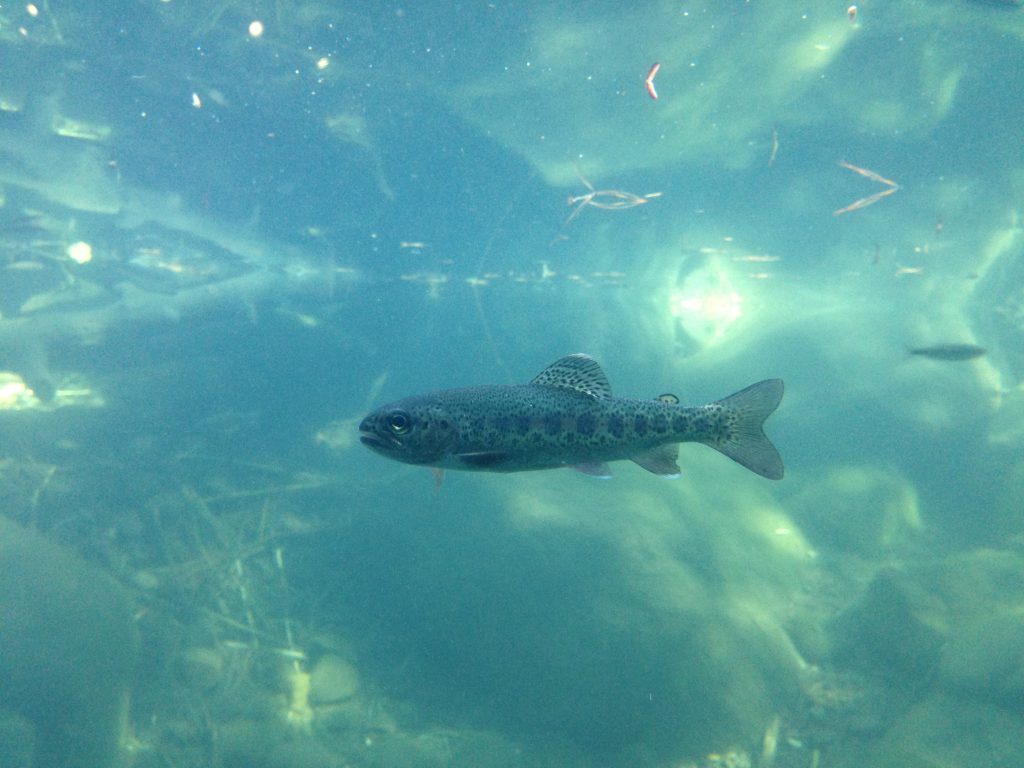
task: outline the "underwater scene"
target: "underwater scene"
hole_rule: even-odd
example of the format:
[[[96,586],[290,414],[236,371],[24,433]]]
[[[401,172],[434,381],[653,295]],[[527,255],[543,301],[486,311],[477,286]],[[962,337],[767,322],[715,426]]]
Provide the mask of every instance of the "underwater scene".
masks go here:
[[[591,2],[342,2],[334,0],[32,0],[0,5],[0,768],[939,768],[1024,766],[1024,9],[1010,0]]]

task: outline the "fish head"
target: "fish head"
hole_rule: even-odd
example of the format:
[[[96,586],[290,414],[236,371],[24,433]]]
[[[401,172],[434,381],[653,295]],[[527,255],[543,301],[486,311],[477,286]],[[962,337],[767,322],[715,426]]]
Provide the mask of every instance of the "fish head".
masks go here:
[[[410,398],[386,405],[367,415],[360,424],[360,441],[370,449],[389,458],[406,463],[440,467],[444,459],[451,451],[457,437],[456,423],[444,406],[430,398]]]

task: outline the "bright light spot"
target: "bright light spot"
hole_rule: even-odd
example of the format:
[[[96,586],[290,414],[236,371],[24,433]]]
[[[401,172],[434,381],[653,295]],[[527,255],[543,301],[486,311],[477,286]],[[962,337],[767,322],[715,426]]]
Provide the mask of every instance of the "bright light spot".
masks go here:
[[[677,294],[671,298],[671,309],[673,316],[679,317],[689,313],[699,315],[702,319],[715,323],[730,324],[742,317],[742,298],[736,291],[727,293],[711,293],[693,297],[685,297]]]
[[[197,93],[193,92],[191,98],[191,102],[193,107],[198,109],[202,107],[202,103],[200,98]]]
[[[37,6],[31,3],[26,5],[26,11],[29,15],[33,17],[37,17],[39,13]]]
[[[93,255],[91,245],[83,241],[79,241],[67,246],[66,253],[69,258],[79,264],[84,264],[91,261]]]
[[[254,38],[258,38],[262,36],[264,32],[264,24],[259,20],[254,20],[249,24],[248,31],[249,35]]]
[[[743,315],[744,298],[732,284],[728,272],[711,264],[695,270],[689,274],[669,297],[669,311],[681,330],[696,348],[704,348],[721,342]]]
[[[318,70],[323,70],[327,68],[330,62],[327,57],[322,57],[316,61],[316,66]]]

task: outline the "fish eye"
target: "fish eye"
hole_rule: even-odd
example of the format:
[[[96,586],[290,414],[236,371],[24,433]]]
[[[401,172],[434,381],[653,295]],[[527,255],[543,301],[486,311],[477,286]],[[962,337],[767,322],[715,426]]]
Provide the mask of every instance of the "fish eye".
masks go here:
[[[405,434],[409,430],[411,423],[411,419],[408,413],[402,410],[396,410],[389,413],[386,418],[386,425],[391,432],[397,435]]]

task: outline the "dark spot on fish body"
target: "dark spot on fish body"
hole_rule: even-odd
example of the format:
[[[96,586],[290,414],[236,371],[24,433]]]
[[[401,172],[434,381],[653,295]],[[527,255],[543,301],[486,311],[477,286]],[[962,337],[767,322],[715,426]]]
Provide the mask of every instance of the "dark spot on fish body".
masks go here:
[[[648,421],[645,415],[637,414],[634,420],[634,431],[639,436],[643,436],[647,434],[648,428]]]
[[[673,418],[672,425],[673,432],[682,433],[688,430],[688,421],[689,421],[685,415],[679,414]]]
[[[531,423],[531,418],[527,415],[522,415],[515,418],[515,428],[518,435],[523,436],[527,435],[530,431]]]
[[[607,419],[607,430],[613,438],[620,439],[623,437],[625,429],[624,421],[621,415],[617,414],[610,414]]]
[[[669,426],[668,424],[668,420],[664,414],[656,414],[652,420],[652,427],[654,431],[660,434],[667,432]]]
[[[546,413],[543,418],[544,426],[544,431],[551,436],[557,435],[561,431],[562,421],[560,414],[556,413]]]
[[[712,433],[711,420],[707,411],[695,417],[692,423],[692,432],[699,435],[706,435]]]
[[[493,418],[492,422],[494,431],[498,434],[508,434],[511,430],[511,417],[504,415],[500,415]]]
[[[731,411],[727,412],[721,409],[716,409],[709,412],[706,429],[708,434],[720,440],[732,440],[735,436],[735,428],[737,421],[735,413]]]
[[[581,413],[576,420],[576,432],[580,435],[588,437],[593,435],[596,429],[596,417],[591,413]]]

